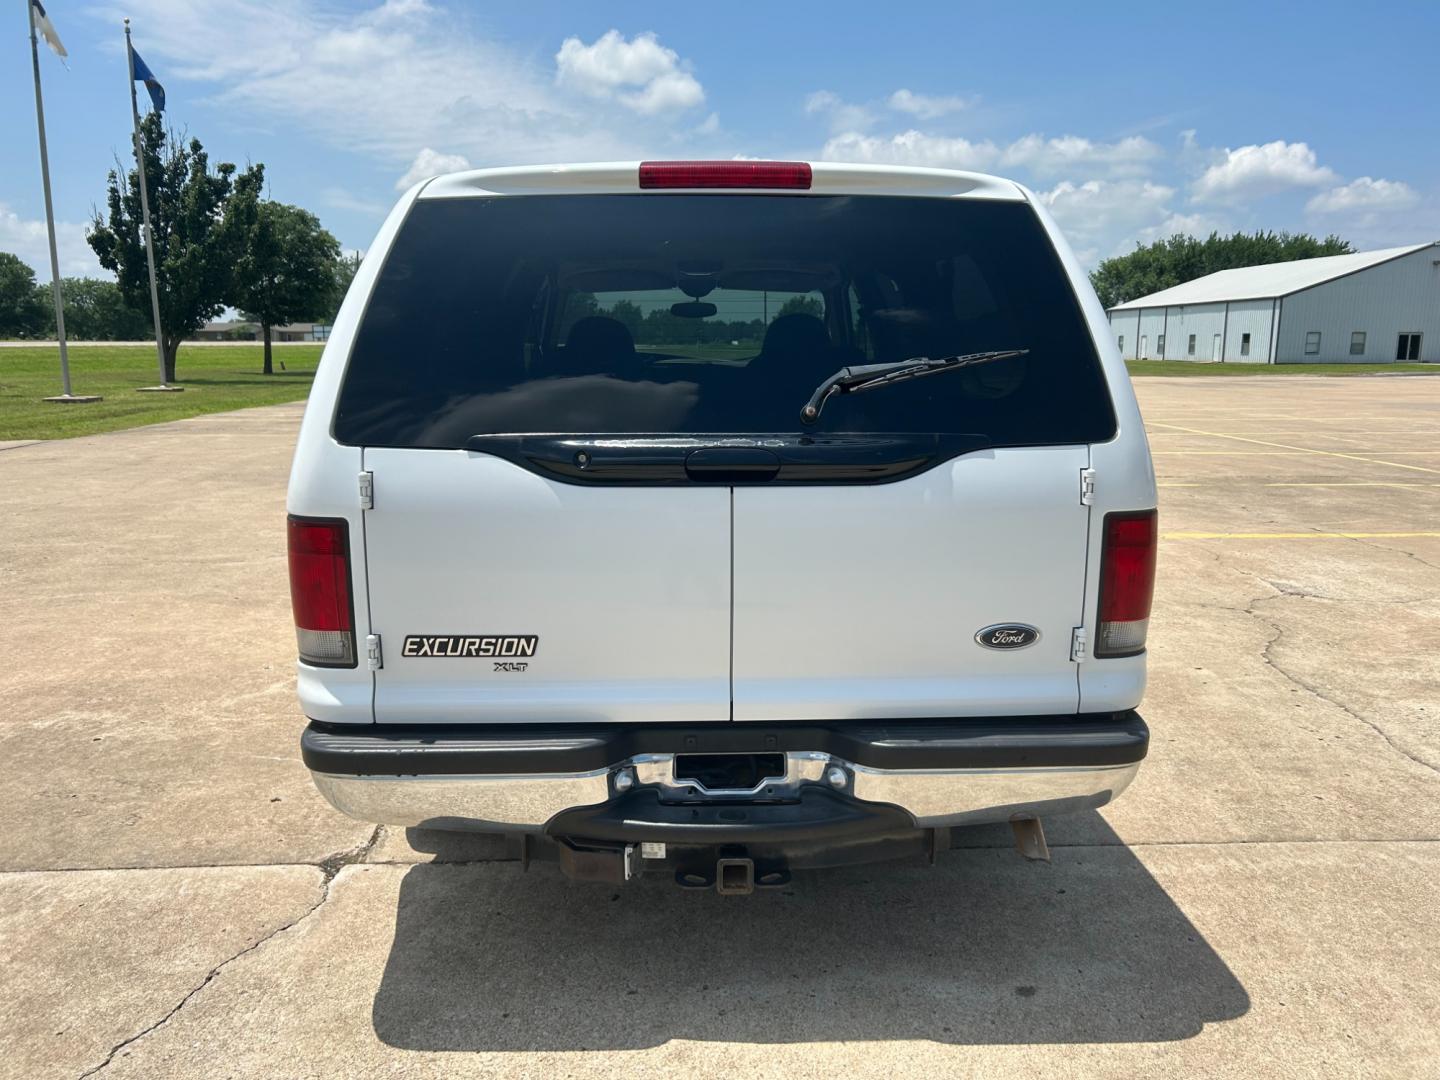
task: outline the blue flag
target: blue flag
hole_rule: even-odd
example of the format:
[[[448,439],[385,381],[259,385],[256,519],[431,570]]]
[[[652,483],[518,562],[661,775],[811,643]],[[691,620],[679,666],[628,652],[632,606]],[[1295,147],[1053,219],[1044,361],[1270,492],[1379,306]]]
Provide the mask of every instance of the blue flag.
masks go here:
[[[131,51],[133,79],[144,82],[153,104],[156,112],[163,112],[165,107],[165,93],[164,88],[132,46]]]

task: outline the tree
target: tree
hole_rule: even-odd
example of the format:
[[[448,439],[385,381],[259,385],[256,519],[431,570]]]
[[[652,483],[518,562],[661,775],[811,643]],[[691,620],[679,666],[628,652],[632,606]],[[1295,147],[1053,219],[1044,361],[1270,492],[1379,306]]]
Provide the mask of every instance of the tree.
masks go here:
[[[341,257],[335,264],[335,275],[332,295],[327,311],[326,321],[333,323],[340,307],[361,264],[363,256],[359,249]]]
[[[141,341],[152,339],[154,335],[148,308],[142,313],[127,305],[116,282],[91,278],[65,278],[63,284],[64,314],[67,336],[73,340]],[[53,333],[53,305],[47,315],[47,325]]]
[[[14,254],[0,252],[0,338],[21,338],[36,337],[44,333],[46,321],[46,304],[53,306],[48,290],[36,285],[33,269]]]
[[[1223,238],[1213,231],[1204,241],[1192,236],[1172,236],[1126,254],[1103,261],[1090,276],[1102,304],[1106,308],[1225,269],[1347,253],[1354,251],[1349,243],[1333,235],[1321,240],[1309,235],[1261,231],[1254,234],[1237,233]]]
[[[632,340],[638,337],[644,319],[644,315],[640,307],[632,301],[621,299],[614,302],[605,314],[623,324],[631,332]]]
[[[227,299],[249,320],[259,323],[264,344],[263,373],[273,374],[271,327],[302,319],[317,320],[326,315],[334,298],[341,252],[338,240],[321,226],[317,216],[296,206],[265,200],[236,211],[236,220],[244,238]]]
[[[175,360],[180,342],[222,311],[243,240],[236,222],[247,217],[247,208],[258,199],[263,179],[263,165],[255,165],[238,174],[235,165],[223,162],[212,169],[201,142],[164,130],[159,114],[151,113],[142,122],[143,158],[149,196],[159,299],[162,349],[167,382],[175,378]],[[107,217],[97,210],[87,237],[102,266],[115,273],[124,301],[138,312],[150,312],[149,285],[141,218],[138,170],[125,170],[118,161],[107,177]]]
[[[812,316],[816,318],[823,318],[824,310],[822,301],[816,297],[802,294],[793,296],[780,307],[776,317],[792,314],[803,314]]]

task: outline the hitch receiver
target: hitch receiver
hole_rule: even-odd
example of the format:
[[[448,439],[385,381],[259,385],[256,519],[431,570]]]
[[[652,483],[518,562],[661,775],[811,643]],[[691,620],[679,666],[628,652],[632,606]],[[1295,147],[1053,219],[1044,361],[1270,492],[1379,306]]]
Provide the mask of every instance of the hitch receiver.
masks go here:
[[[716,864],[716,888],[720,895],[747,895],[753,893],[755,886],[754,864],[752,859],[740,857],[729,857],[719,859]]]

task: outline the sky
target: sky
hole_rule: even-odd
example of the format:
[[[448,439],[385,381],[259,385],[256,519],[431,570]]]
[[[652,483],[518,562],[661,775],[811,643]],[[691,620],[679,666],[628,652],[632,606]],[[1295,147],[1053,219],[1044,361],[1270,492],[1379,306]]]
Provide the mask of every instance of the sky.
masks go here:
[[[365,250],[398,195],[415,179],[464,167],[598,160],[748,157],[902,163],[990,172],[1022,181],[1045,201],[1086,266],[1170,234],[1261,229],[1337,233],[1362,250],[1440,239],[1440,97],[1428,76],[1427,50],[1440,40],[1440,3],[1138,4],[809,3],[759,4],[460,3],[455,0],[128,0],[124,3],[46,0],[46,8],[69,53],[68,68],[40,44],[62,273],[104,276],[84,240],[86,224],[104,196],[105,173],[127,151],[131,125],[121,18],[131,17],[136,47],[167,90],[167,120],[202,140],[213,161],[265,163],[269,197],[311,209],[347,249]],[[0,250],[19,254],[44,278],[48,273],[25,6],[11,0],[1,19],[6,62],[0,64]]]

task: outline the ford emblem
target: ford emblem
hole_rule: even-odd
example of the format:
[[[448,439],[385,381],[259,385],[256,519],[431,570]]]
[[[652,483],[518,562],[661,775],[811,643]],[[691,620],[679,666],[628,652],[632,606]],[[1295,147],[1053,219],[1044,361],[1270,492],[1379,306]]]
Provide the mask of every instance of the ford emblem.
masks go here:
[[[996,624],[980,630],[975,636],[975,640],[984,647],[995,649],[1020,649],[1033,644],[1039,640],[1040,633],[1037,628],[1024,624]]]

